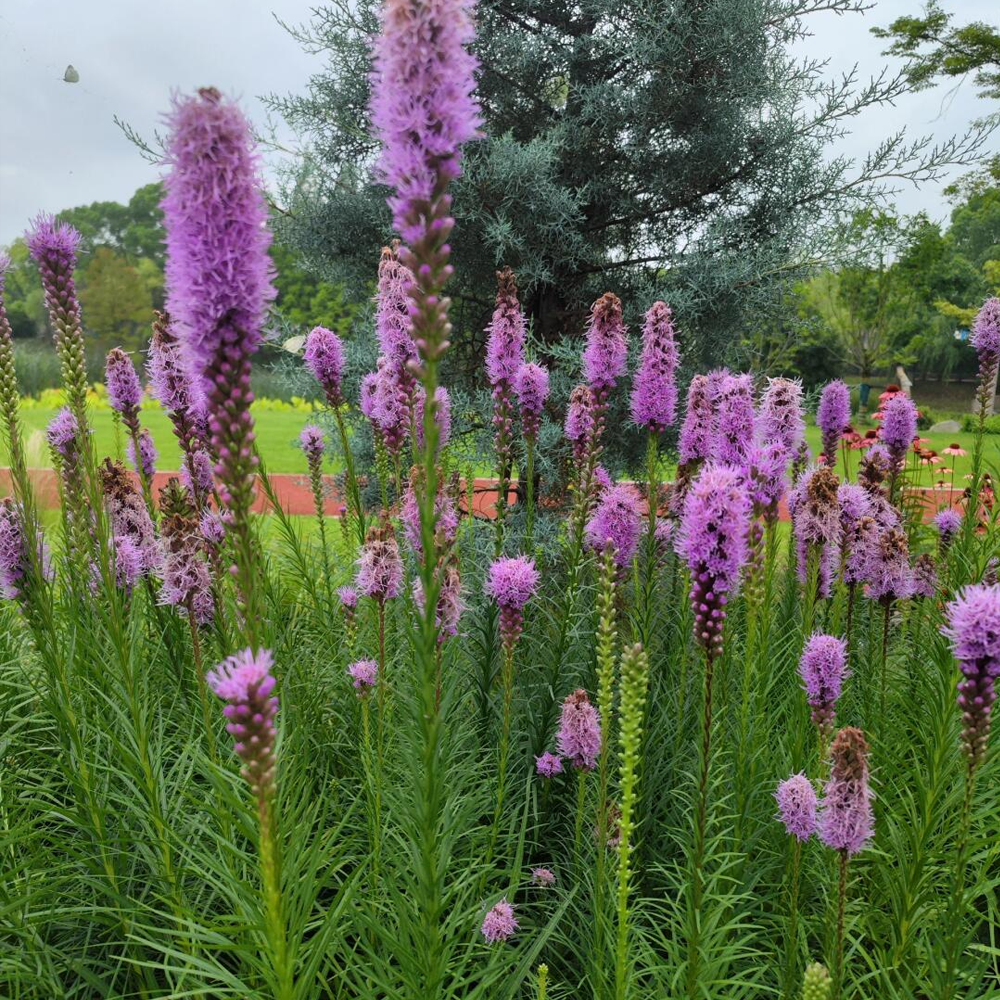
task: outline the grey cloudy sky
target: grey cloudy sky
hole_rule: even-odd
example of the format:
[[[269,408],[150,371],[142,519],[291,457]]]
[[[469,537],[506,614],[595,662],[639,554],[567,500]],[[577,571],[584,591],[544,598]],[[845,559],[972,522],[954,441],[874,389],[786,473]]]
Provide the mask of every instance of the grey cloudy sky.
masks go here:
[[[209,84],[240,97],[250,117],[263,126],[266,113],[258,95],[298,91],[321,65],[321,57],[306,54],[274,18],[297,24],[307,20],[315,0],[0,0],[0,243],[10,242],[39,210],[53,211],[98,200],[126,200],[136,188],[157,178],[157,169],[143,160],[112,121],[115,114],[150,136],[175,87],[186,91]],[[896,107],[873,111],[860,118],[838,152],[858,157],[901,124],[913,133],[941,137],[963,130],[970,120],[986,113],[987,105],[977,99],[971,81],[905,97]],[[830,59],[830,74],[847,71],[857,62],[864,77],[878,71],[887,61],[867,29],[918,9],[917,0],[879,0],[866,16],[817,15],[811,21],[816,35],[802,45],[803,54]],[[900,191],[896,202],[904,213],[923,209],[938,219],[947,215],[938,184]],[[997,21],[995,0],[943,0],[962,20]],[[81,82],[71,85],[61,81],[67,62],[78,68]]]

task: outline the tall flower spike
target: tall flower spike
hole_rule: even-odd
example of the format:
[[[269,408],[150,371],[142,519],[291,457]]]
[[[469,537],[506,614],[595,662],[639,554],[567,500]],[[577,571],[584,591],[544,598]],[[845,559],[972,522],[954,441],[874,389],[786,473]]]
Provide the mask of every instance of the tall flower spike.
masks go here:
[[[827,384],[823,391],[817,411],[817,423],[821,429],[822,439],[822,459],[825,465],[832,467],[836,464],[838,446],[843,433],[850,421],[850,391],[843,381],[836,380]]]
[[[584,461],[588,444],[592,436],[593,424],[593,414],[592,393],[588,385],[580,384],[571,391],[564,427],[565,436],[572,442],[575,463],[580,466]]]
[[[611,543],[616,564],[620,567],[627,567],[636,553],[643,526],[642,501],[637,489],[632,483],[617,483],[603,492],[594,512],[585,528],[585,538],[589,547],[597,553],[601,553],[607,543]]]
[[[196,624],[207,625],[212,621],[214,610],[211,573],[205,556],[199,520],[190,510],[183,510],[184,503],[177,503],[179,509],[165,514],[161,522],[161,537],[162,557],[161,562],[162,584],[159,597],[163,603],[187,612],[193,611]],[[178,481],[172,480],[166,489],[175,501],[183,498]],[[167,506],[167,501],[161,493],[161,506]]]
[[[416,348],[411,335],[411,322],[409,314],[409,293],[414,284],[413,273],[399,261],[398,240],[391,246],[383,247],[378,268],[375,326],[380,353],[387,358],[397,371],[407,379],[404,390],[412,390],[413,376],[409,372],[410,365],[416,358]]]
[[[106,505],[108,510],[112,532],[116,537],[129,539],[135,552],[139,574],[145,576],[157,570],[160,564],[160,550],[151,518],[142,496],[136,488],[131,477],[123,465],[106,458],[100,470],[101,481]]]
[[[769,379],[756,419],[756,435],[763,442],[780,441],[790,455],[794,453],[804,439],[805,425],[802,409],[802,386],[799,381],[780,377]]]
[[[1000,298],[992,297],[986,300],[975,318],[970,338],[971,345],[976,350],[979,357],[981,368],[994,368],[1000,360]]]
[[[622,305],[620,299],[609,291],[596,301],[591,308],[591,319],[587,332],[587,342],[583,355],[583,377],[602,400],[624,372],[627,359],[627,346],[626,329],[622,316]]]
[[[725,377],[719,388],[714,404],[716,432],[712,455],[717,463],[739,465],[745,462],[754,439],[754,409],[752,376],[748,374]]]
[[[438,386],[435,390],[434,420],[437,426],[437,449],[438,453],[449,443],[451,431],[451,401],[449,391],[443,386]],[[416,434],[418,445],[422,448],[424,444],[424,416],[425,394],[421,386],[416,390],[415,413]]]
[[[780,818],[788,834],[802,841],[808,840],[816,831],[817,796],[812,784],[805,774],[801,772],[793,775],[779,784],[775,793],[775,798],[778,804]]]
[[[13,498],[8,497],[0,500],[0,595],[8,599],[17,600],[22,608],[26,608],[29,597],[28,590],[32,584],[31,557],[25,535],[23,512]],[[44,580],[52,580],[53,574],[49,550],[39,530],[36,550],[37,568]]]
[[[148,428],[141,428],[138,437],[138,450],[134,440],[130,439],[127,444],[126,449],[127,457],[133,466],[147,481],[151,481],[156,469],[156,465],[159,454],[151,434]]]
[[[105,380],[109,403],[114,410],[121,414],[127,427],[131,430],[138,414],[141,399],[142,389],[137,373],[130,357],[120,348],[115,347],[109,352],[106,359]]]
[[[810,555],[818,560],[818,596],[828,596],[839,558],[839,546],[841,538],[841,520],[838,493],[839,484],[836,474],[830,466],[822,465],[807,471],[794,490],[789,503],[792,516],[797,549],[799,578],[803,583],[807,582]]]
[[[657,300],[646,313],[643,331],[643,347],[638,369],[634,377],[630,408],[633,423],[658,433],[675,423],[677,398],[676,376],[678,353],[675,337],[672,312],[666,303]]]
[[[708,376],[696,375],[692,378],[688,391],[686,415],[680,432],[679,455],[681,463],[687,464],[711,458],[714,441],[714,433],[715,419]]]
[[[933,523],[938,530],[941,550],[946,551],[961,528],[962,518],[958,511],[948,507],[940,510],[933,519]]]
[[[907,537],[904,531],[896,527],[891,527],[880,530],[877,541],[871,548],[867,566],[868,595],[875,600],[888,601],[910,598],[914,592],[914,582],[909,560],[909,550]]]
[[[882,421],[879,431],[880,440],[889,451],[892,467],[897,473],[902,470],[907,454],[917,430],[917,411],[911,399],[905,395],[900,393],[893,396],[886,404]]]
[[[525,333],[525,322],[517,295],[517,290],[514,273],[508,266],[497,272],[498,289],[495,308],[490,325],[487,329],[486,370],[490,384],[495,387],[502,382],[511,387],[518,369],[524,361]]]
[[[568,759],[572,766],[578,770],[592,771],[597,762],[601,749],[601,732],[599,715],[584,689],[578,689],[564,699],[557,739],[557,744],[560,754]]]
[[[536,439],[540,428],[543,409],[549,394],[549,371],[544,367],[534,363],[526,363],[519,366],[514,378],[514,390],[518,401],[522,428],[525,438],[532,440]]]
[[[523,610],[528,601],[535,593],[540,576],[535,566],[534,560],[524,556],[497,559],[491,564],[484,590],[487,595],[497,602],[500,609],[500,630],[504,644],[510,647],[517,641],[523,626]]]
[[[832,979],[826,967],[819,963],[810,963],[805,970],[803,983],[802,1000],[830,1000],[832,989]]]
[[[817,633],[811,636],[806,645],[800,660],[799,671],[811,710],[812,720],[827,741],[832,733],[836,704],[841,694],[843,681],[849,674],[847,669],[845,640],[834,636]]]
[[[337,334],[323,326],[315,326],[307,336],[303,356],[304,362],[323,390],[328,404],[332,408],[337,408],[343,403],[342,388],[342,378],[344,363],[343,347]]]
[[[985,756],[989,739],[992,709],[996,698],[996,684],[1000,674],[1000,589],[996,585],[974,584],[964,588],[955,600],[947,604],[947,624],[942,631],[949,639],[962,674],[958,687],[958,704],[962,714],[962,745],[967,756],[969,769],[974,770]]]
[[[384,516],[380,523],[371,527],[357,562],[358,568],[356,585],[359,592],[381,602],[398,597],[402,592],[403,566],[395,536],[388,518]]]
[[[861,730],[849,726],[839,731],[830,748],[831,769],[821,805],[818,832],[821,841],[832,849],[851,855],[858,853],[867,843],[873,834],[874,826],[868,770],[868,745]]]

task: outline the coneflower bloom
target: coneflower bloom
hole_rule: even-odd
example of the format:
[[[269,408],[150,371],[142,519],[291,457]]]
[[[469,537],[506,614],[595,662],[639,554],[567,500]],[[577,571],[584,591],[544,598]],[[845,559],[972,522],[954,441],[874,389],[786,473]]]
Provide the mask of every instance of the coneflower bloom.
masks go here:
[[[788,834],[803,842],[809,839],[817,830],[817,797],[814,787],[805,774],[801,772],[793,775],[779,784],[775,793],[775,798],[778,804],[780,818]]]
[[[748,550],[749,504],[739,471],[729,466],[710,464],[705,466],[687,492],[678,539],[679,553],[686,561],[691,574],[690,598],[695,617],[694,626],[695,638],[705,649],[708,656],[714,657],[721,652],[727,604],[737,590],[740,572],[747,558]]]
[[[715,425],[715,438],[713,446],[713,457],[716,462],[738,466],[745,461],[754,439],[754,406],[752,377],[747,374],[726,377],[722,382],[714,399]]]
[[[845,429],[850,423],[850,391],[842,380],[835,380],[825,385],[817,411],[817,423],[821,430],[823,447],[822,458],[825,465],[832,466],[836,464],[837,448]]]
[[[522,430],[526,439],[533,440],[537,438],[544,406],[549,394],[549,372],[545,367],[534,363],[524,363],[518,368],[514,380],[514,390],[517,398]]]
[[[359,697],[364,697],[376,686],[378,678],[378,662],[373,659],[364,659],[355,662],[350,665],[347,672]]]
[[[985,756],[990,733],[991,715],[996,696],[996,683],[1000,673],[1000,589],[994,584],[974,584],[964,588],[947,606],[947,624],[942,630],[950,641],[962,674],[958,687],[958,704],[962,714],[962,743],[971,770],[975,769]]]
[[[323,326],[315,326],[306,337],[303,356],[304,362],[323,390],[328,404],[333,408],[339,407],[343,402],[342,385],[344,362],[343,346],[337,334]]]
[[[841,694],[843,681],[848,675],[846,640],[830,635],[815,633],[808,639],[800,660],[799,671],[810,707],[812,720],[826,741],[832,733],[836,704]]]
[[[513,936],[519,925],[514,913],[514,907],[506,899],[502,899],[493,906],[486,914],[482,924],[481,931],[487,943],[491,945],[505,942]]]
[[[382,521],[369,529],[357,563],[356,587],[359,592],[380,602],[398,597],[402,592],[403,566],[395,536],[387,518],[383,517]]]
[[[642,502],[638,491],[632,483],[617,483],[603,491],[594,511],[585,528],[585,538],[589,547],[600,554],[609,542],[612,547],[616,564],[620,567],[628,566],[636,552],[642,531],[643,516],[641,508]]]
[[[539,775],[546,778],[550,778],[563,772],[562,758],[558,755],[548,751],[535,758],[536,764],[536,770]]]
[[[756,417],[755,428],[758,439],[764,442],[781,441],[789,455],[795,452],[804,439],[805,425],[802,407],[803,390],[800,381],[780,377],[769,379]]]
[[[850,855],[856,854],[867,844],[874,832],[874,825],[868,769],[868,745],[861,730],[846,726],[839,731],[830,748],[831,771],[825,787],[819,816],[818,835],[826,846]]]
[[[627,359],[627,343],[626,328],[622,316],[622,305],[620,299],[610,291],[594,302],[591,309],[591,319],[587,332],[587,342],[583,354],[583,377],[595,392],[599,405],[603,404],[609,390],[614,387],[619,377],[624,373]]]
[[[679,448],[680,462],[686,464],[711,458],[715,434],[715,417],[712,402],[712,393],[708,378],[704,375],[694,375],[689,386],[685,418],[680,431]]]
[[[911,398],[901,393],[895,395],[887,402],[879,432],[880,439],[888,451],[892,464],[891,469],[897,473],[902,470],[908,450],[916,433],[917,425],[917,412]]]
[[[497,602],[500,610],[500,632],[505,645],[511,647],[517,641],[523,626],[523,610],[529,599],[535,594],[540,577],[533,559],[523,556],[499,558],[491,564],[484,589],[487,595]]]
[[[676,418],[677,390],[675,377],[678,361],[678,352],[675,338],[672,312],[666,303],[657,300],[647,311],[643,331],[643,346],[639,366],[634,377],[630,406],[633,423],[658,434],[673,424]]]
[[[564,699],[557,738],[557,744],[560,754],[567,759],[575,769],[588,771],[593,770],[600,755],[601,747],[600,717],[598,711],[591,703],[585,689],[578,689]]]
[[[245,649],[226,658],[206,676],[209,685],[216,695],[228,703],[223,711],[228,721],[226,730],[235,738],[234,749],[243,764],[241,774],[247,781],[259,804],[263,806],[273,795],[275,789],[276,769],[275,745],[276,737],[275,719],[278,711],[278,698],[273,694],[277,683],[272,673],[273,659],[271,652],[265,649],[257,650]]]
[[[130,439],[126,446],[126,452],[128,459],[136,470],[147,480],[151,480],[156,470],[156,464],[159,454],[148,428],[141,428],[138,435],[138,450],[134,439]]]

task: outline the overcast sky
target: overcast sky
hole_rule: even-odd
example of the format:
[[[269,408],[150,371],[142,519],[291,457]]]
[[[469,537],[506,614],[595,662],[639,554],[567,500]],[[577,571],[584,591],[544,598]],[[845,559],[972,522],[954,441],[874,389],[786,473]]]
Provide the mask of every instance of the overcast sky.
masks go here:
[[[157,178],[157,169],[143,160],[112,121],[116,114],[144,134],[151,135],[175,87],[185,91],[210,84],[239,97],[252,119],[263,126],[266,114],[258,95],[299,91],[321,64],[321,57],[306,54],[274,19],[301,24],[319,0],[8,0],[0,0],[0,243],[10,242],[39,210],[54,211],[99,200],[126,200],[136,188]],[[955,89],[952,83],[905,99],[895,108],[872,112],[861,118],[840,151],[858,157],[902,123],[913,133],[943,136],[963,130],[970,120],[988,112],[968,79]],[[866,77],[888,61],[879,54],[882,44],[868,33],[869,27],[918,9],[918,0],[879,0],[866,16],[817,15],[811,20],[816,36],[803,45],[804,53],[831,58],[830,74],[849,70],[856,61]],[[926,211],[937,219],[947,215],[938,184],[899,192],[896,203],[903,212]],[[957,11],[962,23],[974,19],[997,22],[996,0],[943,0],[945,9]],[[68,62],[77,68],[81,82],[69,85],[61,79]]]

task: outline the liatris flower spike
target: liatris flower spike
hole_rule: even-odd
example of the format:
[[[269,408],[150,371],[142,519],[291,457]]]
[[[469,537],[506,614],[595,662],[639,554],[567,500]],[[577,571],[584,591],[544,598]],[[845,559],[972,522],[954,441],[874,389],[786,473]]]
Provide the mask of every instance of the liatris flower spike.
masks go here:
[[[520,635],[523,625],[523,609],[527,602],[535,593],[540,576],[535,566],[534,560],[524,556],[500,558],[491,564],[485,588],[486,594],[497,602],[500,609],[500,631],[505,645],[512,647]]]
[[[537,868],[532,868],[532,884],[545,888],[553,886],[556,881],[556,876],[550,869],[542,867]]]
[[[342,379],[344,364],[343,348],[340,339],[333,331],[321,326],[312,328],[306,339],[303,357],[305,363],[323,390],[330,407],[337,408],[343,403],[342,388]]]
[[[386,517],[381,523],[370,528],[364,545],[357,561],[358,568],[356,586],[359,592],[380,602],[398,597],[402,593],[403,575],[403,564],[392,528]]]
[[[435,390],[434,420],[437,425],[438,434],[437,447],[439,452],[449,443],[451,431],[451,400],[447,389],[439,385]],[[417,442],[420,447],[424,447],[424,416],[425,394],[421,386],[416,390],[415,421]]]
[[[544,404],[549,394],[549,372],[545,367],[532,363],[525,363],[518,368],[514,381],[514,389],[519,405],[522,429],[525,437],[530,440],[537,438]]]
[[[276,684],[272,671],[273,659],[270,651],[245,649],[224,659],[207,677],[209,685],[216,695],[228,703],[223,711],[228,721],[227,730],[235,739],[234,750],[243,763],[242,774],[249,784],[260,805],[265,805],[274,794],[276,765],[275,750],[276,733],[275,720],[278,710],[278,698],[273,694]]]
[[[727,376],[722,382],[715,399],[715,437],[712,455],[717,463],[739,465],[745,462],[754,439],[754,409],[752,376],[747,374],[732,376]]]
[[[151,517],[144,501],[124,466],[106,459],[100,470],[101,482],[113,534],[120,538],[129,538],[133,546],[139,575],[146,575],[158,569],[160,564],[160,551]],[[133,553],[128,555],[131,562]]]
[[[414,283],[413,273],[399,261],[397,240],[391,246],[383,247],[378,269],[378,278],[375,325],[380,354],[386,358],[396,373],[404,395],[408,396],[413,387],[414,379],[409,367],[418,354],[412,337],[408,303],[410,291]]]
[[[126,451],[127,457],[133,466],[147,481],[151,480],[156,470],[156,465],[159,454],[148,428],[141,428],[138,437],[138,455],[136,448],[135,441],[131,439],[127,442]]]
[[[819,963],[810,963],[806,968],[804,975],[802,996],[800,1000],[830,1000],[832,988],[832,979],[825,966]]]
[[[805,426],[802,408],[802,384],[798,381],[785,378],[773,378],[768,380],[768,386],[764,393],[756,419],[756,435],[761,442],[780,441],[790,455],[794,453],[804,439]]]
[[[517,296],[514,274],[508,266],[497,273],[498,289],[495,309],[489,326],[486,353],[486,371],[489,382],[495,388],[503,382],[509,389],[524,359],[525,335],[525,322]]]
[[[1000,298],[992,297],[984,302],[974,321],[970,339],[971,346],[976,350],[980,360],[981,371],[994,368],[1000,360]]]
[[[583,368],[584,378],[598,396],[599,402],[603,402],[609,390],[614,387],[619,377],[624,373],[627,359],[627,346],[626,329],[622,316],[622,304],[617,296],[608,292],[596,301],[591,308],[591,320],[587,333],[587,342],[583,355]]]
[[[8,497],[0,500],[0,595],[8,599],[20,601],[22,608],[26,606],[30,564],[30,555],[25,535],[23,514],[14,499]],[[37,566],[44,580],[51,580],[53,576],[50,553],[39,531],[37,543]]]
[[[541,777],[550,778],[556,775],[563,773],[563,766],[561,756],[547,751],[535,758],[536,764],[536,771]]]
[[[828,596],[837,563],[841,538],[841,511],[838,498],[839,483],[835,472],[829,466],[817,466],[805,473],[791,495],[789,505],[792,512],[798,559],[799,578],[804,583],[808,582],[810,557],[817,560],[818,580],[818,596]]]
[[[342,606],[346,612],[354,612],[357,606],[358,594],[355,588],[350,586],[342,586],[337,589],[337,594]]]
[[[822,438],[822,457],[824,464],[832,467],[836,463],[837,449],[842,435],[850,420],[850,391],[843,381],[836,380],[827,384],[823,391],[817,411],[817,423],[821,430]]]
[[[801,841],[807,841],[817,829],[817,796],[812,784],[805,774],[800,772],[779,783],[775,795],[778,805],[780,818],[790,836],[794,836]]]
[[[320,464],[325,449],[325,445],[322,430],[314,425],[306,425],[300,433],[300,445],[310,465]]]
[[[142,388],[131,358],[120,348],[115,347],[109,352],[106,359],[105,379],[108,401],[112,408],[122,415],[127,427],[132,430],[135,425],[141,400]]]
[[[574,460],[579,467],[583,464],[594,426],[593,403],[591,389],[587,386],[582,384],[575,387],[571,392],[564,425],[565,437],[573,443]]]
[[[931,600],[936,596],[938,582],[937,570],[934,558],[930,553],[922,553],[915,559],[913,566],[912,579],[913,597]]]
[[[867,843],[873,834],[874,827],[867,761],[868,745],[861,730],[846,726],[839,731],[830,748],[831,770],[825,789],[820,811],[818,834],[823,843],[832,849],[851,855],[858,853]]]
[[[378,664],[376,660],[370,659],[355,661],[348,667],[348,674],[359,697],[367,695],[376,685],[378,678]]]
[[[647,311],[643,331],[643,347],[639,366],[634,378],[631,400],[631,415],[634,423],[658,434],[673,424],[676,418],[677,389],[675,379],[678,362],[678,352],[675,340],[672,312],[666,303],[658,301]]]
[[[900,393],[893,396],[886,404],[883,418],[879,431],[880,439],[889,452],[893,470],[897,473],[901,471],[917,429],[917,411],[911,399],[905,395]]]
[[[511,938],[519,925],[514,913],[514,908],[506,899],[502,899],[493,906],[486,914],[482,924],[481,931],[487,943],[491,945],[505,942]]]
[[[935,515],[933,522],[939,533],[942,550],[946,550],[961,528],[962,522],[961,514],[952,508],[944,508]]]
[[[560,725],[557,735],[557,745],[561,755],[566,758],[575,769],[589,771],[594,769],[601,750],[601,741],[600,718],[596,708],[592,705],[585,690],[577,689],[564,700],[561,713]]]
[[[642,531],[642,521],[641,498],[635,486],[630,483],[618,483],[604,490],[598,502],[594,513],[586,525],[585,535],[588,546],[599,554],[607,543],[611,544],[616,564],[620,567],[628,566],[636,552]]]
[[[990,732],[992,710],[996,697],[996,685],[1000,672],[1000,586],[975,583],[964,588],[955,600],[947,604],[947,623],[943,631],[950,641],[962,674],[958,687],[958,703],[962,716],[962,745],[967,756],[970,772],[985,758]]]
[[[680,461],[684,464],[704,460],[711,456],[714,444],[715,428],[715,418],[708,376],[696,374],[689,385],[686,414],[680,433],[679,448]]]
[[[834,636],[816,633],[809,638],[800,660],[799,671],[811,710],[812,720],[826,740],[832,733],[836,704],[841,694],[843,681],[848,675],[846,660],[846,640]]]

